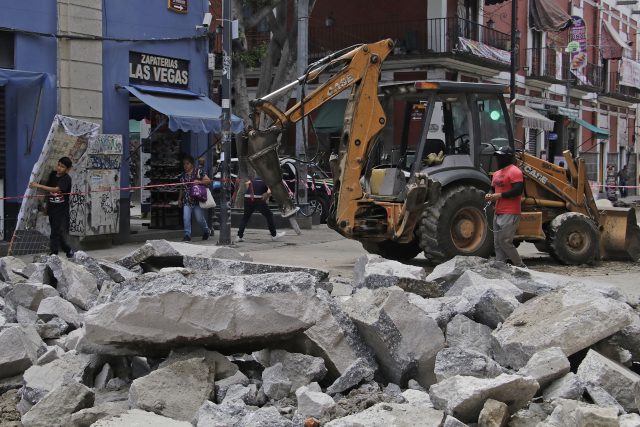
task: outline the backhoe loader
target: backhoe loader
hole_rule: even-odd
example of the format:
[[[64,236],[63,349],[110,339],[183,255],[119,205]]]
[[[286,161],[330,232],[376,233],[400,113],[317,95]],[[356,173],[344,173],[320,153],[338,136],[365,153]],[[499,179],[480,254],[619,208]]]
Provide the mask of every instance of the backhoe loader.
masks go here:
[[[514,142],[503,85],[444,81],[423,81],[379,84],[381,66],[394,47],[390,39],[375,43],[358,45],[330,55],[310,65],[304,75],[288,85],[252,102],[252,124],[247,128],[246,155],[253,167],[265,180],[285,217],[295,214],[296,208],[282,180],[277,152],[278,138],[287,126],[301,120],[343,92],[349,91],[339,151],[332,161],[334,192],[328,219],[329,227],[346,237],[360,241],[367,251],[392,259],[408,260],[423,252],[428,259],[439,262],[458,255],[491,256],[493,252],[492,209],[484,200],[485,193],[490,190],[490,175],[497,167],[493,154],[497,148]],[[637,261],[640,257],[640,233],[633,209],[597,208],[588,183],[585,163],[564,153],[568,170],[524,153],[517,153],[517,163],[525,175],[523,213],[516,240],[533,242],[560,262],[567,264],[588,263],[601,258],[622,257]],[[324,72],[331,76],[286,112],[276,108],[275,100],[295,87],[312,81]],[[390,149],[397,156],[381,156]]]

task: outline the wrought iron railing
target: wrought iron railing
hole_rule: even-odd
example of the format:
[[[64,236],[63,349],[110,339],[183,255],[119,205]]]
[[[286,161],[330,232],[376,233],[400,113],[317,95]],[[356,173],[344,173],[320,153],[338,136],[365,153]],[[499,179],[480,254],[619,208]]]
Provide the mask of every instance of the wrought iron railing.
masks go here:
[[[396,42],[393,55],[401,55],[451,54],[465,52],[476,54],[486,51],[495,53],[502,56],[511,49],[511,40],[509,35],[472,21],[456,17],[421,20],[341,26],[336,25],[329,27],[320,26],[310,27],[310,56],[314,58],[321,57],[331,52],[353,45],[390,38]]]
[[[619,72],[610,72],[607,79],[605,92],[609,94],[618,95],[633,98],[640,98],[640,89],[633,87],[621,84],[621,76]]]

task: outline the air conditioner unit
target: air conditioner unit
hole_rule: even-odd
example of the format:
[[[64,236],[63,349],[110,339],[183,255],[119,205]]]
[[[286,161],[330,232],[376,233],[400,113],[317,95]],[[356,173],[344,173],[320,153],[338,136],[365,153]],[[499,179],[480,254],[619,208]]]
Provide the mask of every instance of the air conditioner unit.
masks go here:
[[[629,5],[633,5],[637,4],[637,0],[617,0],[616,3],[617,6]]]

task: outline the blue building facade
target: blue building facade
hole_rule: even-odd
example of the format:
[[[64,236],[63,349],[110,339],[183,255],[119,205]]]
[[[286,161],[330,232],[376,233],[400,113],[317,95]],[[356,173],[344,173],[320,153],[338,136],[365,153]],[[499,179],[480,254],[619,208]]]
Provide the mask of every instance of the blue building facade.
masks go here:
[[[124,87],[134,82],[129,75],[135,75],[137,63],[131,64],[132,53],[157,58],[173,59],[178,60],[188,68],[188,81],[186,85],[179,83],[172,86],[181,86],[182,90],[205,96],[208,94],[207,61],[208,45],[206,28],[195,28],[202,25],[204,14],[209,11],[208,0],[189,0],[187,13],[177,13],[168,9],[166,2],[154,2],[153,6],[146,0],[111,0],[105,3],[103,25],[103,33],[105,40],[103,44],[103,133],[123,134],[124,152],[129,154],[129,120],[132,114],[130,106],[131,95]],[[207,150],[210,136],[206,133],[187,132],[183,136],[181,151],[195,156]],[[125,237],[129,234],[129,202],[130,192],[122,191],[120,202],[120,234]],[[138,75],[142,78],[144,87],[152,90],[155,85],[160,90],[167,86],[153,75],[155,71],[152,67],[147,75]],[[123,187],[129,186],[129,162],[125,161],[130,156],[126,155],[122,166],[121,183]],[[120,41],[127,39],[144,41]]]
[[[166,1],[130,0],[102,1],[102,133],[123,134],[124,150],[120,181],[123,187],[129,186],[129,122],[132,112],[131,102],[133,97],[127,89],[134,81],[149,92],[154,92],[154,86],[172,96],[181,91],[192,96],[208,94],[208,78],[207,59],[208,47],[207,28],[202,27],[203,16],[209,11],[209,2],[205,0],[189,0],[169,3],[186,5],[186,10],[169,9]],[[3,103],[4,135],[0,134],[0,142],[5,144],[4,179],[4,196],[19,196],[24,194],[32,168],[41,152],[50,125],[55,114],[60,113],[59,54],[58,1],[22,0],[18,2],[5,2],[0,17],[0,42],[10,43],[14,46],[11,53],[0,54],[0,103]],[[181,137],[181,152],[197,155],[207,150],[210,138],[208,133],[184,132]],[[141,58],[156,61],[156,65],[179,64],[179,73],[188,72],[175,78],[176,71],[150,68],[130,80],[130,76],[139,64],[131,62]],[[129,235],[129,191],[122,191],[120,200],[121,236]],[[4,201],[5,229],[11,226],[11,220],[16,218],[20,205],[20,199]]]
[[[4,135],[0,135],[5,157],[3,166],[4,192],[5,196],[18,196],[24,194],[33,164],[37,161],[57,107],[56,77],[57,71],[57,45],[55,36],[57,29],[57,7],[55,1],[22,0],[18,2],[4,2],[0,16],[0,28],[6,28],[12,31],[0,31],[1,35],[5,41],[3,68],[0,68],[0,101],[4,115]],[[12,226],[20,207],[20,199],[5,201],[3,215],[6,223],[0,233],[4,236],[5,229]],[[13,49],[7,48],[11,44]]]

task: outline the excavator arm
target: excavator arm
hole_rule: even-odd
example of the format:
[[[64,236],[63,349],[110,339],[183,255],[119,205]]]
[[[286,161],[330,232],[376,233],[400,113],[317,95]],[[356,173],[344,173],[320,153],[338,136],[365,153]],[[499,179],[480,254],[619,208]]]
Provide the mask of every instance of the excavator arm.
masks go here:
[[[345,115],[344,128],[339,151],[338,167],[334,179],[336,218],[334,222],[342,234],[348,234],[354,223],[358,200],[362,199],[363,192],[359,182],[365,163],[365,159],[371,143],[386,124],[386,117],[378,98],[378,85],[382,64],[393,48],[393,40],[387,39],[376,43],[360,45],[345,53],[334,54],[310,66],[306,74],[288,85],[264,97],[251,102],[253,126],[248,131],[247,153],[249,161],[266,182],[285,217],[293,215],[297,210],[282,180],[277,153],[278,137],[288,125],[299,121],[347,89],[351,91]],[[316,78],[323,70],[343,64],[342,68],[302,100],[285,112],[276,107],[274,100],[298,86]],[[272,119],[272,123],[264,129],[260,129],[262,114]]]

